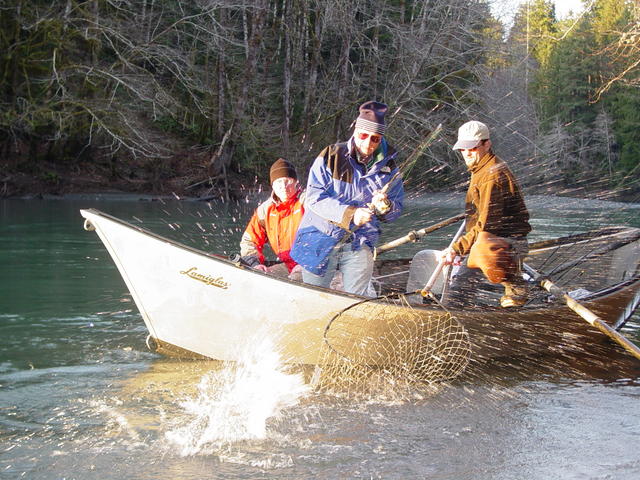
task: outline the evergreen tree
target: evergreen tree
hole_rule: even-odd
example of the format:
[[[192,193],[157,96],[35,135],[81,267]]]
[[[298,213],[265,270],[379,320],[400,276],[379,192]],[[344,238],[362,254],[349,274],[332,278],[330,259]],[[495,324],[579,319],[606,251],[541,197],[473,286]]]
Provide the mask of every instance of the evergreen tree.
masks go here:
[[[594,46],[594,38],[589,23],[584,21],[573,32],[555,45],[544,68],[540,69],[537,74],[534,91],[538,100],[541,124],[544,130],[556,119],[573,131],[589,127],[595,119],[596,111],[589,101],[593,94],[595,78],[594,73],[597,67],[597,58],[593,56]]]
[[[626,0],[597,0],[591,10],[577,24],[572,20],[557,24],[560,31],[567,29],[553,46],[546,62],[541,62],[532,91],[537,101],[541,125],[547,136],[558,132],[560,125],[569,132],[575,144],[570,150],[577,153],[572,156],[578,160],[559,165],[564,171],[565,179],[573,181],[606,172],[608,177],[615,183],[617,178],[623,178],[628,181],[638,174],[637,165],[640,152],[640,101],[636,89],[621,83],[614,83],[604,92],[602,86],[612,71],[620,71],[619,63],[629,60],[620,57],[619,50],[606,47],[619,44],[619,38],[633,20],[632,3]],[[603,138],[604,119],[606,119],[606,142]]]
[[[638,6],[627,0],[596,0],[592,22],[596,45],[594,55],[599,59],[598,86],[602,86],[611,76],[611,72],[621,72],[627,68],[628,60],[621,52],[625,47],[621,40],[628,31],[632,30],[637,23]],[[619,147],[617,168],[620,178],[635,172],[635,181],[639,184],[640,174],[637,169],[640,157],[640,99],[637,88],[631,87],[622,82],[614,82],[603,95],[594,96],[593,103],[602,104],[612,117],[617,146]],[[630,43],[640,44],[640,37],[635,37]],[[640,71],[635,67],[635,75],[640,76]],[[635,52],[640,52],[636,45]],[[632,70],[628,75],[634,75]]]
[[[528,0],[520,5],[514,17],[514,23],[510,32],[509,42],[519,46],[520,53],[529,56],[535,60],[539,66],[545,67],[556,41],[556,29],[555,6],[551,0]]]

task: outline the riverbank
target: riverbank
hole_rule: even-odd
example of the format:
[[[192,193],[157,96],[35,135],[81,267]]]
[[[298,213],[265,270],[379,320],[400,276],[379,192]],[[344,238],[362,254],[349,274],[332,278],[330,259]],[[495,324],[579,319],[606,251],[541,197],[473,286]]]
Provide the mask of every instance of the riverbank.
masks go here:
[[[29,198],[62,197],[81,194],[93,194],[138,195],[146,197],[186,197],[203,200],[217,199],[231,200],[245,197],[249,194],[269,189],[267,171],[260,173],[227,171],[226,175],[208,176],[206,162],[190,153],[160,160],[134,159],[116,164],[85,162],[66,164],[43,162],[34,163],[0,161],[0,198]],[[560,185],[548,186],[543,190],[539,187],[525,185],[523,189],[527,195],[551,195],[574,198],[596,199],[629,203],[640,203],[640,187],[618,191],[593,188],[591,183],[581,187],[567,188]]]
[[[130,194],[134,195],[191,197],[205,199],[215,198],[232,199],[261,188],[257,175],[251,172],[238,173],[231,171],[222,175],[212,176],[208,174],[206,161],[193,155],[184,154],[165,159],[134,159],[118,163],[78,162],[63,164],[43,161],[37,162],[0,161],[0,198],[41,198],[47,196],[65,196],[79,194]]]

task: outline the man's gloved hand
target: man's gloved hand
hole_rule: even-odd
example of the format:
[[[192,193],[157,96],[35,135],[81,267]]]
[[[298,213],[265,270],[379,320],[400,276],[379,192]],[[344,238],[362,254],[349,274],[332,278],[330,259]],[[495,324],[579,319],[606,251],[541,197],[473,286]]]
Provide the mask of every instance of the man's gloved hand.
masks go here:
[[[372,198],[371,204],[376,215],[384,215],[391,210],[392,205],[386,194],[382,192],[375,192]]]
[[[301,279],[301,277],[303,269],[300,265],[295,265],[291,271],[288,276],[288,278],[293,280],[297,280]]]
[[[356,209],[353,216],[353,221],[356,226],[361,226],[370,221],[372,217],[373,213],[369,208],[361,208]]]
[[[260,261],[257,255],[246,255],[239,258],[241,264],[251,267],[255,267],[256,265],[260,265]]]
[[[457,253],[454,249],[449,247],[441,251],[440,259],[444,265],[453,265],[457,266],[461,264],[460,259]]]

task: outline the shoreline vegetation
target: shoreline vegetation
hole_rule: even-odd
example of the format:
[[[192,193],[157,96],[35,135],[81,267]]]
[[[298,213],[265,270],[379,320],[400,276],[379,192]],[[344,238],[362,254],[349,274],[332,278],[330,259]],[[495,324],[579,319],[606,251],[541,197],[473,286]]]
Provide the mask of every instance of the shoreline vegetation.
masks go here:
[[[373,98],[389,105],[387,139],[401,154],[401,167],[409,190],[430,192],[465,191],[468,178],[465,165],[451,150],[459,125],[474,118],[490,126],[495,152],[512,168],[525,193],[631,201],[640,200],[640,40],[640,3],[628,0],[593,0],[584,11],[559,21],[550,0],[520,2],[508,27],[492,14],[490,1],[445,0],[303,1],[201,2],[64,0],[60,2],[6,0],[0,12],[0,49],[5,53],[0,60],[0,198],[104,192],[178,196],[229,201],[248,192],[268,189],[268,166],[279,156],[291,161],[304,178],[315,155],[326,145],[349,138],[358,105]],[[433,143],[424,142],[442,124],[441,132]]]
[[[0,199],[62,199],[81,196],[119,196],[148,201],[164,198],[174,198],[178,200],[207,201],[235,201],[270,191],[267,174],[261,177],[237,174],[231,175],[227,182],[213,179],[194,186],[185,181],[191,175],[184,171],[182,175],[161,180],[153,176],[149,177],[139,176],[133,180],[124,178],[112,179],[107,172],[100,172],[93,168],[88,171],[79,171],[77,167],[70,172],[57,169],[55,174],[35,177],[21,174],[6,174],[0,177]],[[525,188],[525,196],[553,195],[559,197],[580,198],[628,203],[640,203],[640,199],[636,191],[622,192],[613,192],[609,190],[597,190],[587,187],[548,189]],[[407,192],[422,193],[453,194],[464,195],[464,190],[458,189],[421,190],[419,186]]]

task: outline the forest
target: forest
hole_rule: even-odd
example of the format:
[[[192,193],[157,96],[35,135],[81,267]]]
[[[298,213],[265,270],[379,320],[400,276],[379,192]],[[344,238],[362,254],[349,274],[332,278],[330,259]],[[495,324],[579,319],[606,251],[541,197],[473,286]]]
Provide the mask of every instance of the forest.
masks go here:
[[[475,118],[490,125],[495,150],[510,165],[527,191],[630,200],[640,195],[640,3],[636,0],[585,0],[585,11],[558,21],[551,0],[524,0],[507,26],[494,16],[488,0],[58,0],[2,0],[0,7],[0,167],[0,197],[42,193],[115,190],[231,199],[239,188],[253,188],[265,183],[269,165],[278,157],[288,158],[303,174],[324,145],[349,138],[359,104],[372,98],[389,104],[387,139],[401,151],[405,180],[410,187],[423,191],[462,190],[467,180],[465,165],[451,150],[459,124]],[[426,141],[442,125],[435,142]]]

